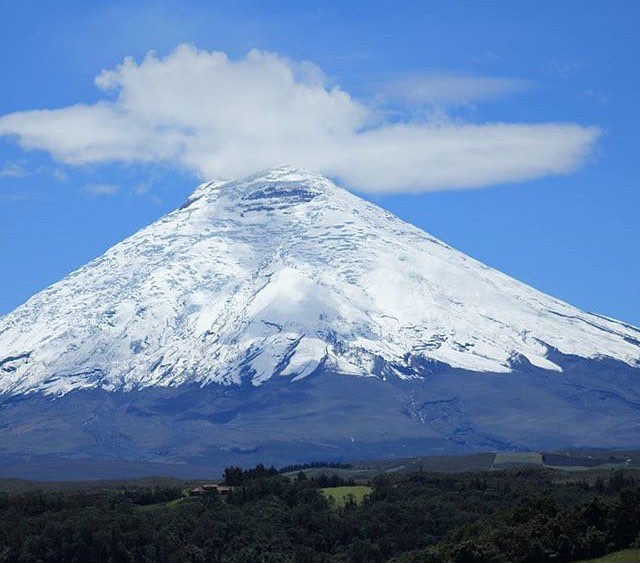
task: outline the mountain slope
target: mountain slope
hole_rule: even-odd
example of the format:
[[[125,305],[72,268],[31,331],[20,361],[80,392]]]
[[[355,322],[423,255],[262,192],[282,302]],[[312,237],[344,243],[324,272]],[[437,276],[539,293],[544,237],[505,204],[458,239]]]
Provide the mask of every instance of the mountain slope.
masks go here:
[[[562,372],[561,356],[616,360],[636,368],[640,363],[640,331],[622,323],[583,312],[539,292],[460,253],[431,236],[318,176],[284,166],[240,181],[202,184],[182,207],[108,250],[105,254],[40,293],[0,321],[0,393],[15,395],[36,391],[57,395],[88,388],[129,391],[148,387],[214,383],[237,384],[247,380],[258,386],[274,376],[298,381],[317,370],[363,376],[418,378],[442,365],[475,372],[505,373],[527,366]]]
[[[640,446],[640,331],[622,323],[582,312],[487,267],[317,175],[283,167],[236,182],[202,184],[182,207],[117,245],[0,319],[0,475],[76,477],[95,471],[118,478],[127,472],[192,476],[213,474],[229,464],[275,463],[371,458],[493,450]]]

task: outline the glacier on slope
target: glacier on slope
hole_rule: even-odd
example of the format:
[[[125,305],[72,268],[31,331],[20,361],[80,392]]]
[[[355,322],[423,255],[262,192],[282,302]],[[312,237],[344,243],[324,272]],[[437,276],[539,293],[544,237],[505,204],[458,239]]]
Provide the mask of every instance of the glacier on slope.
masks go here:
[[[640,363],[640,331],[620,322],[586,313],[537,291],[457,251],[428,234],[333,184],[327,178],[288,167],[282,167],[238,181],[204,183],[182,207],[109,249],[106,253],[43,291],[0,320],[0,394],[13,395],[37,392],[59,396],[80,388],[125,391],[190,384],[239,384],[250,380],[257,387],[273,377],[298,381],[321,369],[348,376],[411,379],[420,377],[433,366],[443,365],[474,372],[508,373],[523,362],[544,370],[563,371],[555,358],[562,355],[616,360],[637,368]]]

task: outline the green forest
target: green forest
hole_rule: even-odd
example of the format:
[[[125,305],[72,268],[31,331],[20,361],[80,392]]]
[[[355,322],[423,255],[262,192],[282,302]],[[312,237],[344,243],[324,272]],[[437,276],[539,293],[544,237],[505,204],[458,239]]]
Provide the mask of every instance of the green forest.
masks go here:
[[[224,483],[233,489],[222,497],[215,491],[192,496],[186,488],[161,486],[69,491],[38,491],[0,494],[0,562],[210,562],[245,563],[352,562],[356,563],[509,562],[567,562],[597,558],[622,549],[640,547],[640,479],[630,471],[570,474],[535,468],[460,474],[413,473],[381,475],[355,487],[362,493],[338,503],[327,489],[357,485],[330,474],[311,478],[302,471],[290,478],[273,469],[261,466],[248,470],[230,467],[225,471]]]

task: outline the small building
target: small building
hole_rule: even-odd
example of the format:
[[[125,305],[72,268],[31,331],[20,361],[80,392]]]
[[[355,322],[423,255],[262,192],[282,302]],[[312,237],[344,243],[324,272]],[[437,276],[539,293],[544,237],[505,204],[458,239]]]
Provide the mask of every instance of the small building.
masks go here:
[[[223,485],[213,484],[205,484],[194,488],[189,491],[189,496],[200,496],[212,494],[216,493],[223,497],[227,496],[232,489],[232,487]]]

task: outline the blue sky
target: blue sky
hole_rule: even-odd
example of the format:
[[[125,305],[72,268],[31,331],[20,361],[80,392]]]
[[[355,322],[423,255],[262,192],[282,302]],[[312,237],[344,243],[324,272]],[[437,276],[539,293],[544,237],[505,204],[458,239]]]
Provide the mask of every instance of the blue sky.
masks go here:
[[[297,160],[335,176],[366,197],[485,263],[581,308],[640,325],[640,202],[637,161],[640,121],[635,102],[640,84],[636,58],[640,48],[636,25],[640,11],[636,2],[245,2],[57,2],[21,1],[0,4],[0,176],[0,314],[6,313],[38,291],[181,203],[203,177],[239,175],[254,163]],[[193,95],[189,68],[213,61],[212,51],[227,53],[222,68],[234,75],[232,84],[215,75],[209,79],[234,95],[229,99]],[[287,125],[272,144],[271,123],[258,122],[259,137],[239,131],[253,123],[252,89],[270,93],[268,112]],[[128,110],[136,99],[162,101],[150,116]],[[293,97],[301,89],[318,101],[292,115]],[[221,117],[236,152],[219,149]],[[167,131],[189,135],[189,144],[167,142]],[[285,70],[295,79],[286,89],[272,78]],[[207,127],[194,131],[192,120],[202,110]],[[136,62],[126,70],[116,68],[128,55]],[[33,114],[33,110],[71,108],[62,113]],[[157,79],[168,67],[174,72],[164,83]],[[111,71],[97,87],[93,80],[104,70]],[[158,54],[147,65],[142,61],[150,49]],[[261,138],[274,149],[262,155]],[[178,125],[167,126],[165,108]],[[311,136],[317,144],[296,146]],[[108,111],[106,121],[97,120],[102,110]],[[135,131],[135,144],[123,132]],[[170,103],[163,88],[173,88]],[[401,156],[387,151],[391,142]],[[89,110],[79,116],[77,103]],[[344,132],[342,122],[353,122]]]

